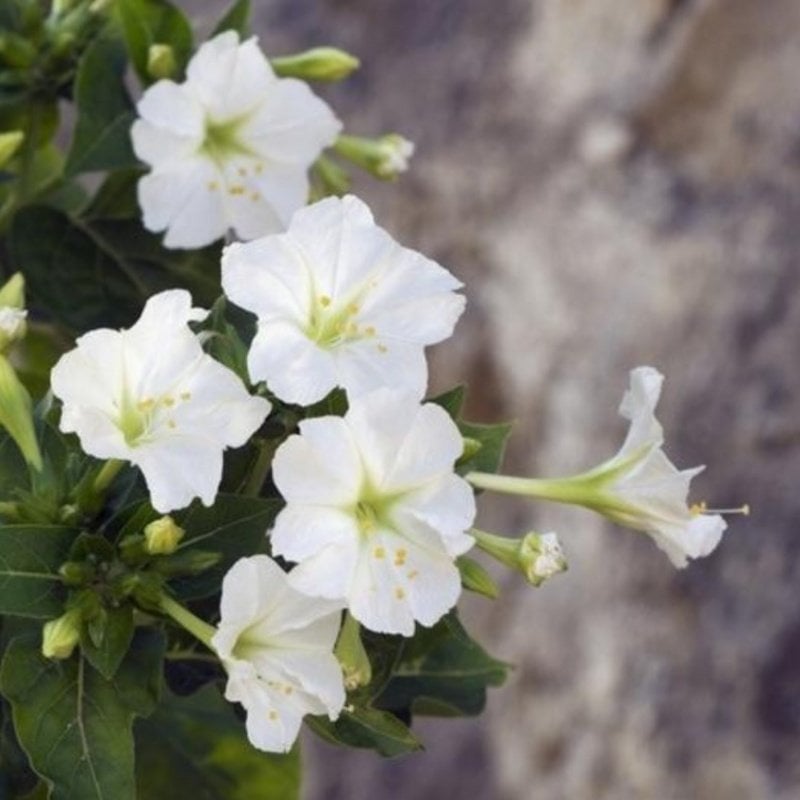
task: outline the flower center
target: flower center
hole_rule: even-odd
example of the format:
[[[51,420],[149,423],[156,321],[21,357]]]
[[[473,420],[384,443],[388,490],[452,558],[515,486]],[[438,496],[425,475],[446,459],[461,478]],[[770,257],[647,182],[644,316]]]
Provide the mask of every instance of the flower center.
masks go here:
[[[243,116],[222,122],[206,121],[205,137],[201,149],[206,155],[218,164],[235,155],[245,155],[249,156],[256,155],[240,140],[240,130],[248,116]]]
[[[117,425],[123,435],[126,444],[130,447],[134,447],[141,443],[151,429],[158,423],[166,418],[166,426],[171,429],[175,429],[177,424],[171,413],[179,401],[188,401],[191,397],[191,392],[181,392],[177,399],[168,393],[156,398],[147,397],[135,401],[127,392],[119,406],[119,414],[117,420]]]
[[[376,329],[372,325],[360,326],[356,318],[360,311],[360,307],[357,301],[350,301],[338,305],[333,304],[331,298],[326,295],[315,295],[312,300],[308,323],[305,330],[308,337],[322,348],[329,349],[336,347],[348,341],[376,336]]]

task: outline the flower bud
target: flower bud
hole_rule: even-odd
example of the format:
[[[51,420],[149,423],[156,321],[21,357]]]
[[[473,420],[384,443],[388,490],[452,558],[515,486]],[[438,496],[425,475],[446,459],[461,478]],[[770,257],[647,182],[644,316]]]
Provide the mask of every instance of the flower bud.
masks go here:
[[[276,74],[282,77],[293,77],[302,79],[331,82],[341,80],[347,77],[361,65],[359,59],[344,51],[330,47],[319,47],[297,54],[271,59],[270,62]]]
[[[460,573],[462,584],[465,588],[475,592],[491,599],[496,599],[499,595],[499,591],[497,585],[489,574],[481,564],[474,560],[465,556],[461,556],[456,563]]]
[[[17,309],[23,309],[25,306],[25,282],[24,277],[19,271],[10,277],[0,289],[0,307],[6,306]],[[2,141],[4,134],[0,134],[0,141]]]
[[[554,532],[544,534],[530,533],[521,540],[519,551],[519,557],[520,565],[530,583],[535,586],[539,586],[546,580],[561,572],[566,571],[568,567],[566,559],[557,536]]]
[[[25,136],[24,132],[20,130],[14,130],[0,133],[0,168],[4,167],[18,151],[24,140]]]
[[[26,68],[31,66],[35,62],[37,55],[37,51],[34,45],[29,41],[18,34],[11,32],[0,33],[0,62],[14,68]]]
[[[185,536],[185,531],[175,523],[172,517],[168,515],[160,518],[150,523],[144,528],[145,544],[145,551],[150,555],[168,555],[175,552],[181,539]]]
[[[555,533],[540,534],[532,532],[519,539],[504,537],[473,529],[472,533],[478,546],[497,560],[513,569],[520,571],[533,586],[539,586],[547,579],[567,569],[567,563]]]
[[[73,587],[84,586],[94,577],[95,571],[92,565],[86,562],[68,561],[59,566],[59,574],[66,585]]]
[[[375,139],[345,135],[339,136],[333,147],[339,155],[364,169],[381,180],[393,180],[408,169],[408,163],[414,151],[414,144],[399,134],[388,134]]]
[[[47,659],[68,659],[72,654],[80,639],[81,615],[77,609],[71,609],[58,618],[45,623],[43,627],[41,652]]]
[[[155,80],[172,78],[175,74],[177,65],[173,48],[167,44],[156,43],[151,45],[148,51],[147,70],[148,74]]]
[[[462,464],[468,461],[476,455],[481,450],[483,445],[479,440],[469,437],[463,437],[463,449],[462,454],[459,458],[457,463]]]
[[[30,397],[7,358],[0,353],[0,425],[6,428],[18,446],[27,462],[37,470],[41,470],[42,460],[33,424],[32,405]]]
[[[349,692],[369,684],[372,679],[372,671],[369,659],[361,639],[360,626],[357,620],[348,613],[346,613],[340,634],[334,652],[341,665],[344,676],[345,687]]]

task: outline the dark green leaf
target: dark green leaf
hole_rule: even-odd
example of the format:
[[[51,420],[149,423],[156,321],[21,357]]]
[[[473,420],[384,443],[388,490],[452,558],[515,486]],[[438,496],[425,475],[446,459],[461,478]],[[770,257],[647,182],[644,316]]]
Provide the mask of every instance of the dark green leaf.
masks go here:
[[[138,275],[112,250],[87,227],[81,226],[57,210],[40,206],[25,208],[15,216],[9,236],[11,259],[25,274],[32,305],[42,308],[67,325],[80,331],[99,326],[123,327],[132,323],[141,311],[141,305],[148,292]]]
[[[135,800],[134,755],[132,727],[134,716],[147,716],[155,709],[160,689],[163,641],[159,632],[141,629],[136,635],[133,645],[113,680],[108,682],[78,654],[67,661],[51,661],[41,656],[38,639],[31,637],[20,637],[13,640],[6,653],[0,671],[0,688],[13,707],[14,724],[19,740],[37,772],[51,784],[51,800]]]
[[[207,686],[190,697],[167,696],[151,718],[138,724],[136,728],[137,762],[137,793],[140,800],[157,800],[177,796],[205,800],[294,800],[299,796],[300,778],[299,748],[295,747],[288,755],[275,755],[258,752],[248,743],[243,724],[215,687]]]
[[[59,566],[67,559],[70,547],[77,534],[74,529],[60,526],[6,525],[0,527],[0,613],[44,619],[58,616],[62,610],[65,594],[62,583],[57,573]]]
[[[102,618],[100,631],[97,644],[93,640],[87,623],[84,627],[81,637],[81,647],[83,654],[90,664],[108,680],[112,679],[129,649],[134,635],[133,610],[131,606],[127,605],[116,608],[107,609]]]
[[[333,744],[375,750],[383,756],[391,757],[405,754],[422,749],[422,744],[407,727],[395,716],[389,712],[371,708],[356,707],[352,711],[344,710],[336,721],[332,722],[324,717],[308,717],[306,721],[310,728],[322,738]]]
[[[453,419],[457,420],[460,414],[465,398],[465,388],[462,384],[436,397],[430,399],[430,401],[444,408]]]
[[[20,797],[34,788],[38,780],[37,776],[33,773],[28,764],[27,758],[17,742],[16,735],[13,729],[10,706],[0,697],[0,799],[7,800]]]
[[[192,49],[192,34],[190,24],[182,12],[167,0],[117,0],[115,5],[131,60],[137,73],[144,84],[148,84],[153,81],[147,70],[149,49],[154,44],[169,44],[173,49],[177,63],[181,71],[188,60]]]
[[[28,468],[22,455],[11,437],[4,431],[0,431],[0,500],[9,500],[16,490],[28,487]]]
[[[506,679],[508,666],[488,655],[479,644],[472,640],[453,613],[429,629],[418,627],[414,637],[409,641],[397,666],[393,677],[379,699],[379,706],[400,713],[414,713],[441,716],[475,715],[481,712],[485,704],[487,687],[501,685]]]
[[[211,37],[228,30],[235,30],[241,37],[245,37],[249,33],[250,0],[235,0],[213,30]]]
[[[98,36],[81,56],[75,82],[75,99],[78,115],[74,136],[65,167],[65,173],[68,177],[82,172],[128,168],[138,164],[131,145],[130,130],[135,114],[123,80],[126,64],[125,51],[121,41],[105,36]]]
[[[99,187],[89,206],[85,209],[82,215],[86,220],[103,219],[130,219],[138,217],[140,213],[136,192],[136,185],[142,174],[142,170],[134,169],[111,172]]]
[[[458,426],[463,436],[480,442],[481,446],[471,457],[457,464],[457,470],[461,475],[473,471],[488,472],[492,473],[497,472],[502,461],[506,443],[512,427],[510,423],[483,425],[475,424],[459,421]]]

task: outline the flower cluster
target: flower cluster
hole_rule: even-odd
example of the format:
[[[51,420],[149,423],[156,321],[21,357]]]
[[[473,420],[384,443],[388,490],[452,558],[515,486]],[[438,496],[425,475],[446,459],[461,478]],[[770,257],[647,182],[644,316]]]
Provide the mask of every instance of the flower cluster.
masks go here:
[[[428,401],[426,348],[449,338],[466,306],[460,283],[445,267],[398,243],[376,223],[365,202],[341,191],[308,205],[312,173],[340,186],[326,149],[381,178],[392,179],[407,168],[414,145],[396,133],[373,139],[338,135],[343,125],[303,81],[285,74],[300,65],[316,77],[347,73],[357,62],[332,50],[269,62],[254,39],[227,30],[199,47],[180,84],[163,76],[143,93],[131,134],[135,154],[150,170],[137,181],[143,227],[163,235],[166,248],[200,248],[226,237],[220,260],[222,296],[211,319],[184,288],[151,295],[136,323],[123,330],[95,329],[79,337],[52,370],[51,388],[60,405],[60,431],[76,435],[84,452],[107,463],[92,465],[56,520],[84,524],[99,520],[110,484],[128,463],[143,475],[149,506],[135,514],[115,508],[124,522],[113,569],[95,570],[99,557],[65,563],[59,574],[84,594],[45,628],[43,654],[64,659],[92,639],[97,609],[85,600],[100,585],[105,599],[168,615],[208,647],[227,675],[226,698],[245,707],[248,739],[262,751],[290,751],[306,714],[336,720],[346,707],[347,692],[370,680],[371,668],[360,630],[405,637],[436,625],[457,605],[463,585],[492,596],[496,591],[487,572],[465,554],[475,546],[539,586],[568,567],[558,537],[551,532],[514,539],[474,529],[476,488],[580,505],[651,536],[677,567],[714,550],[726,526],[722,516],[687,505],[688,484],[701,468],[679,471],[665,455],[663,431],[654,414],[663,378],[653,367],[635,369],[620,409],[631,427],[618,454],[591,471],[556,481],[494,475],[478,456],[483,442],[467,437],[444,401]],[[193,539],[191,509],[216,506],[222,485],[261,503],[259,492],[279,500],[263,524],[264,546],[238,552],[221,567],[212,592],[221,592],[219,623],[212,627],[176,602],[169,580],[216,566],[220,552],[181,552]],[[21,295],[5,302],[0,294],[0,352],[25,336],[27,323]],[[162,43],[149,53],[151,71],[170,75],[173,54]],[[227,361],[209,343],[222,337],[233,354]],[[74,547],[69,558],[91,547],[115,549],[104,540]],[[229,448],[248,448],[229,471]],[[36,446],[28,399],[25,435]],[[210,322],[228,311],[221,333]],[[40,468],[38,448],[27,460]]]

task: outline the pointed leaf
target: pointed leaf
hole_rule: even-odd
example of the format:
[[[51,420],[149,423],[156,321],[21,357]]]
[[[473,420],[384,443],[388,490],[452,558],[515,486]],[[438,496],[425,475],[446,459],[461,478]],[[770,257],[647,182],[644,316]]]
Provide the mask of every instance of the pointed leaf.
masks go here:
[[[66,591],[57,572],[60,565],[67,560],[70,548],[77,534],[75,529],[59,526],[18,525],[14,526],[0,526],[0,613],[43,619],[55,617],[61,614]]]
[[[250,0],[235,0],[214,28],[211,37],[228,30],[235,30],[243,39],[249,32]]]
[[[24,636],[14,639],[9,646],[0,669],[0,689],[12,705],[14,723],[17,735],[34,768],[51,786],[50,800],[135,800],[134,755],[132,727],[134,716],[147,716],[155,709],[160,689],[163,640],[159,632],[140,629],[129,653],[112,681],[107,681],[78,654],[67,661],[50,661],[41,655],[37,638]]]
[[[138,162],[132,148],[130,130],[135,114],[124,83],[126,63],[124,46],[119,40],[105,36],[98,36],[83,54],[79,62],[74,89],[78,116],[74,136],[65,166],[65,175],[69,177],[83,172],[134,167]]]

